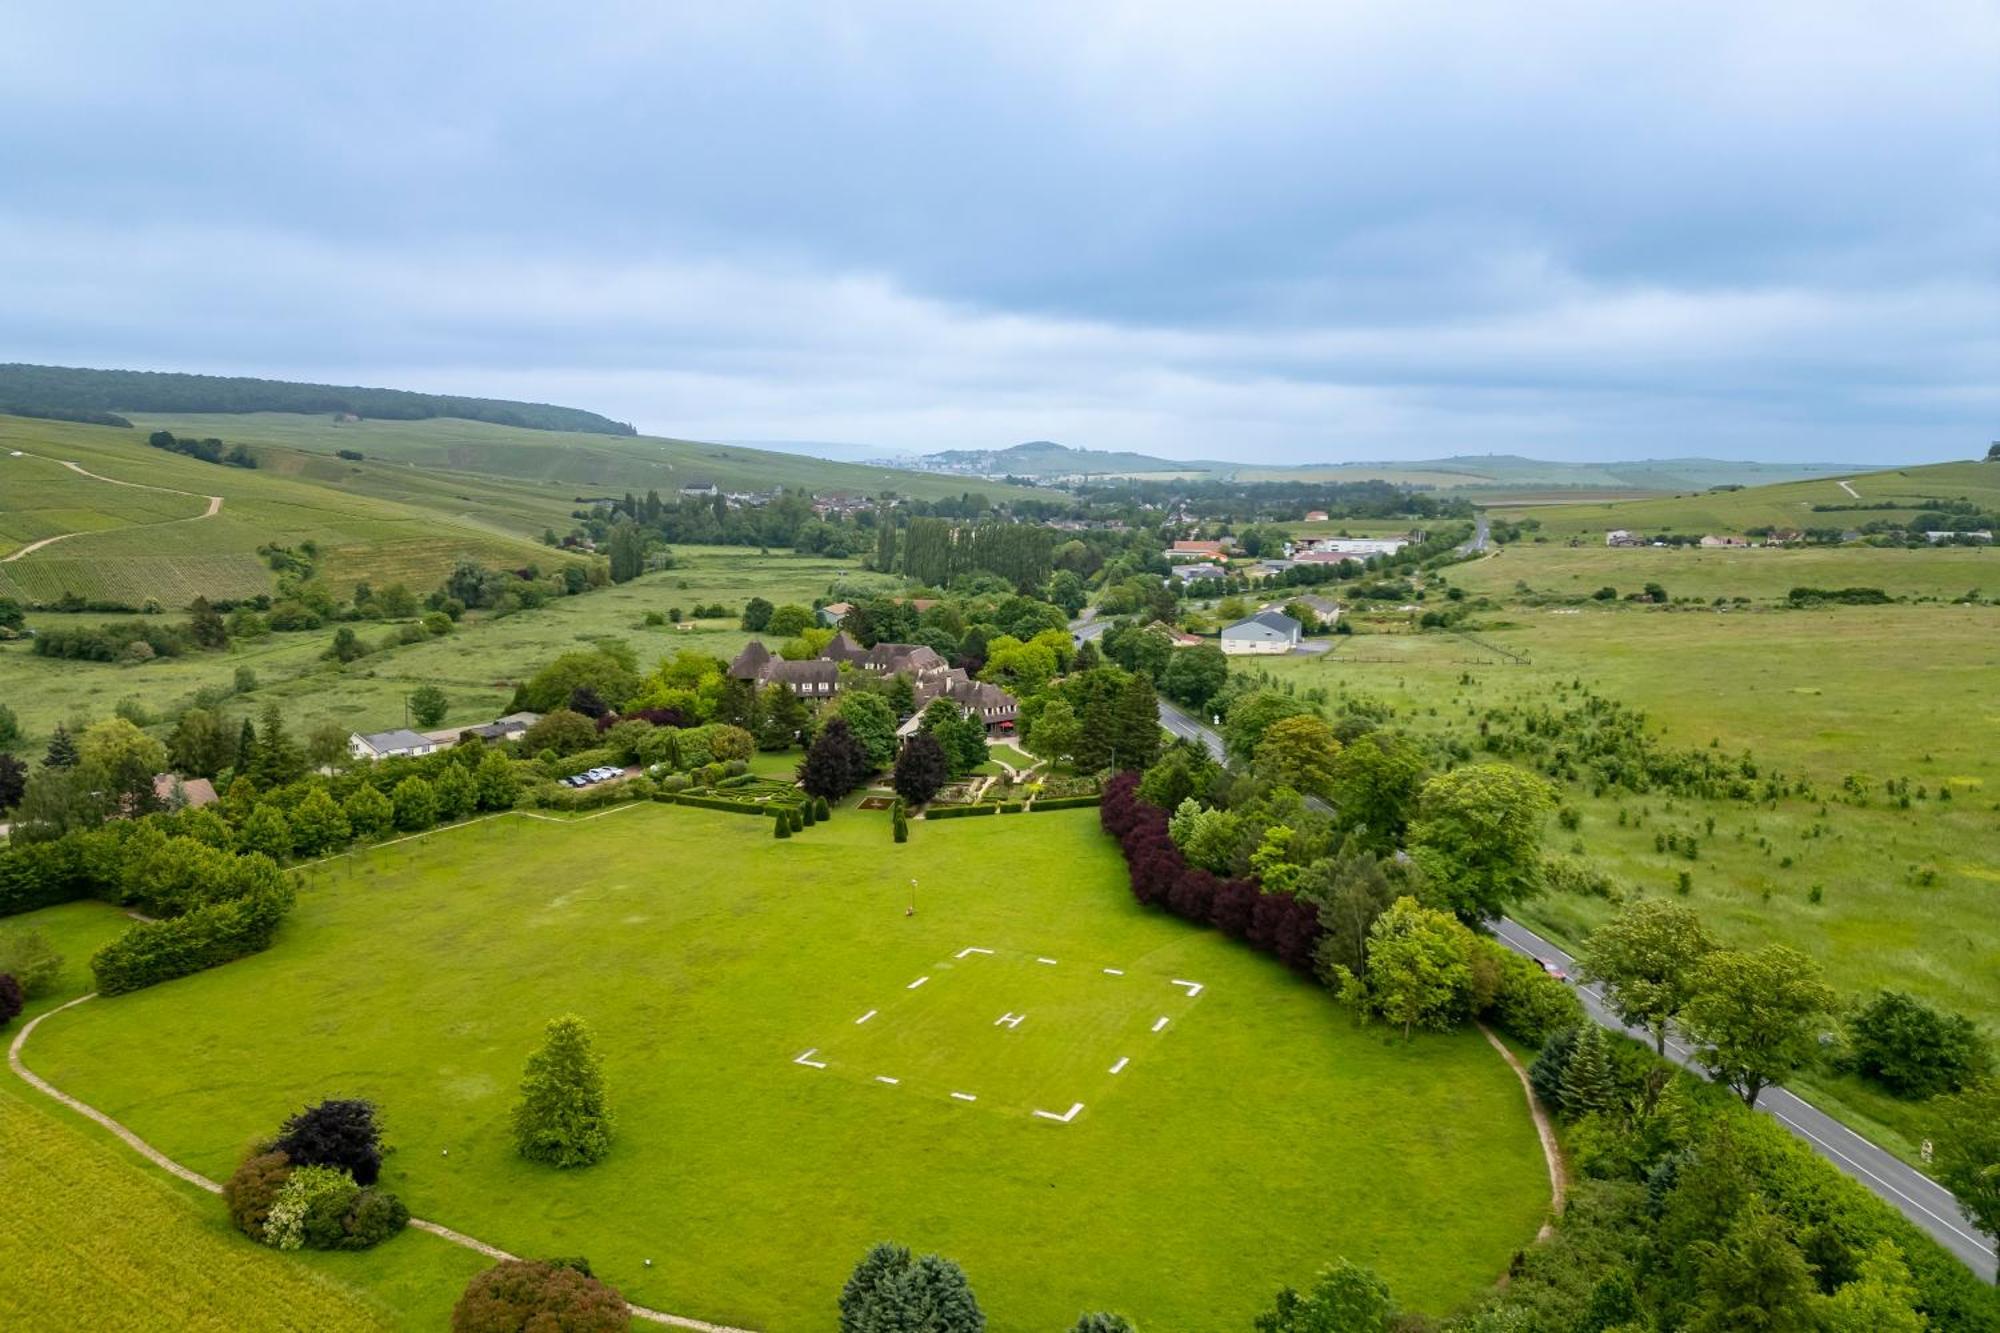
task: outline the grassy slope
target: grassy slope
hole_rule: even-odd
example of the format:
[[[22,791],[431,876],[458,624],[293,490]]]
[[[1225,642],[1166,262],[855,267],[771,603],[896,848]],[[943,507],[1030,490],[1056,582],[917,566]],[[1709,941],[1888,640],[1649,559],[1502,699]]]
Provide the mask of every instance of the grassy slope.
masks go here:
[[[0,465],[35,469],[31,505],[51,483],[62,489],[54,499],[78,510],[74,523],[49,517],[60,510],[39,509],[22,524],[8,517],[31,506],[19,503],[12,485],[0,493],[0,521],[13,536],[30,524],[84,532],[0,567],[0,594],[50,602],[65,591],[136,603],[152,596],[168,607],[184,606],[195,594],[238,598],[271,589],[274,580],[255,550],[265,543],[318,542],[326,556],[325,576],[337,584],[404,577],[425,585],[436,582],[461,555],[494,563],[554,562],[563,558],[479,513],[477,504],[448,498],[437,508],[388,496],[338,490],[279,468],[250,470],[214,465],[149,447],[140,431],[0,417]],[[205,502],[66,474],[72,480],[47,481],[55,470],[41,458],[71,461],[104,477],[223,498],[223,509],[213,517],[161,524],[160,517],[203,513]],[[11,458],[16,449],[39,457]]]
[[[1468,591],[1504,598],[1515,594],[1520,583],[1540,594],[1582,597],[1608,585],[1623,594],[1639,591],[1646,582],[1659,582],[1673,597],[1748,597],[1757,601],[1783,600],[1794,587],[1838,588],[1864,586],[1880,588],[1894,596],[1955,598],[1973,589],[2000,596],[2000,548],[1954,547],[1920,550],[1864,547],[1714,548],[1608,548],[1598,544],[1575,546],[1526,542],[1502,547],[1496,556],[1447,570],[1447,578]]]
[[[1228,940],[1137,908],[1090,810],[922,826],[892,855],[885,819],[849,812],[789,843],[771,840],[762,820],[648,805],[565,826],[510,819],[391,848],[322,871],[273,951],[207,974],[76,1010],[37,1038],[29,1062],[203,1171],[224,1171],[244,1140],[303,1099],[342,1092],[378,1097],[397,1147],[385,1177],[419,1210],[521,1252],[588,1253],[599,1271],[648,1304],[772,1330],[824,1329],[853,1256],[887,1235],[965,1263],[997,1333],[1064,1327],[1084,1308],[1118,1307],[1153,1328],[1239,1328],[1280,1282],[1300,1283],[1339,1253],[1375,1265],[1409,1305],[1436,1310],[1485,1287],[1541,1218],[1547,1184],[1517,1083],[1474,1033],[1399,1043],[1353,1028],[1321,992]],[[948,971],[957,950],[971,943],[1129,969],[1128,981],[1192,976],[1210,987],[1075,1123],[1055,1126],[1009,1110],[953,1102],[919,1079],[896,1089],[790,1063],[806,1046],[835,1046],[865,1009],[890,1006],[914,975]],[[559,1175],[518,1161],[507,1146],[504,1121],[522,1061],[548,1015],[578,1011],[596,1024],[622,1129],[613,1157],[593,1169]],[[965,1027],[955,1073],[978,1076],[982,1023]],[[922,875],[923,912],[903,916],[909,874]],[[359,1278],[383,1259],[341,1256]]]
[[[1957,462],[1865,473],[1850,473],[1844,478],[1859,500],[1832,478],[1605,504],[1564,504],[1508,512],[1505,517],[1536,517],[1551,536],[1578,535],[1601,542],[1607,529],[1625,528],[1640,532],[1739,533],[1751,527],[1859,527],[1870,520],[1891,519],[1910,513],[1925,498],[1968,498],[1991,508],[2000,504],[2000,464]],[[1878,503],[1895,501],[1906,507],[1895,511],[1814,512],[1814,504]]]
[[[1374,479],[1453,490],[1460,489],[1654,491],[1689,489],[1725,484],[1758,485],[1829,475],[1846,470],[1811,464],[1744,463],[1709,459],[1683,459],[1601,463],[1548,461],[1508,455],[1490,455],[1395,463],[1357,463],[1292,467],[1245,467],[1233,474],[1243,481],[1354,481]]]
[[[0,644],[0,695],[16,712],[25,736],[18,749],[38,756],[49,731],[60,721],[104,718],[128,696],[160,715],[204,686],[229,687],[237,666],[251,667],[261,687],[230,702],[230,709],[253,715],[268,701],[277,701],[296,735],[329,718],[361,731],[402,724],[402,698],[419,684],[440,684],[452,702],[446,725],[486,721],[504,708],[514,683],[557,655],[608,635],[630,644],[647,670],[662,656],[687,647],[730,657],[747,639],[733,620],[701,622],[693,633],[644,625],[644,613],[719,601],[734,611],[753,595],[807,604],[855,563],[742,548],[683,547],[675,569],[494,621],[469,616],[450,637],[376,653],[344,668],[322,660],[332,629],[240,641],[222,654],[199,653],[137,665],[57,661],[33,657],[25,643]],[[30,625],[77,624],[106,617],[37,615]],[[372,643],[390,631],[383,626],[362,623],[355,628]]]
[[[451,419],[338,423],[329,418],[283,414],[209,415],[199,416],[138,414],[132,418],[143,431],[164,427],[175,432],[253,444],[273,444],[326,454],[345,447],[381,460],[442,472],[460,472],[548,484],[569,495],[605,495],[656,488],[665,495],[685,485],[708,482],[730,489],[757,490],[783,486],[871,494],[886,490],[921,499],[949,498],[971,489],[995,499],[1036,493],[996,483],[835,462],[751,448],[644,436],[622,437],[529,430]]]
[[[1991,689],[2000,663],[2000,613],[1990,607],[1898,606],[1793,612],[1595,608],[1573,613],[1523,608],[1488,617],[1480,636],[1532,656],[1532,666],[1504,666],[1473,644],[1448,635],[1355,635],[1325,659],[1291,658],[1239,664],[1299,688],[1346,689],[1394,703],[1407,726],[1463,734],[1476,726],[1476,711],[1501,702],[1546,701],[1574,680],[1646,711],[1664,740],[1676,745],[1752,752],[1763,765],[1807,774],[1830,792],[1852,771],[1875,778],[1878,795],[1869,807],[1786,802],[1776,810],[1736,803],[1566,792],[1584,818],[1575,840],[1620,882],[1651,893],[1671,892],[1682,869],[1693,875],[1691,902],[1727,939],[1748,945],[1779,938],[1819,958],[1843,993],[1860,996],[1882,986],[1911,990],[2000,1027],[2000,815],[2000,753],[1990,741],[2000,717]],[[1610,911],[1601,901],[1561,897],[1524,904],[1522,918],[1573,943]],[[1921,1114],[1856,1093],[1853,1098],[1893,1125],[1892,1147],[1912,1149]],[[1924,800],[1905,812],[1881,801],[1879,783],[1904,776],[1933,793],[1948,783],[1953,801]],[[1698,862],[1655,850],[1655,835],[1671,831],[1701,836]],[[1561,850],[1572,838],[1551,826],[1551,844]],[[1520,550],[1478,568],[1505,568]],[[1453,579],[1470,584],[1472,566],[1459,566]],[[1898,560],[1905,552],[1851,553]]]

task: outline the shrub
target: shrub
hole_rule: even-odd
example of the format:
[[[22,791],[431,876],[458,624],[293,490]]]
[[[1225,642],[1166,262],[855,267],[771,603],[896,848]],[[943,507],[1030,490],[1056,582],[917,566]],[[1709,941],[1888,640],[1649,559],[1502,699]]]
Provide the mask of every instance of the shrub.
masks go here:
[[[271,1209],[293,1168],[285,1153],[266,1148],[254,1153],[244,1159],[224,1186],[223,1195],[233,1224],[245,1235],[261,1243],[265,1238],[265,1225]]]
[[[1033,811],[1044,811],[1075,808],[1094,807],[1101,805],[1103,797],[1095,794],[1034,800],[1029,809]]]
[[[830,818],[831,808],[827,798],[823,795],[813,797],[813,806],[815,818],[822,823]]]
[[[0,974],[10,975],[18,982],[25,998],[34,999],[51,993],[59,982],[64,960],[40,931],[33,928],[0,933]]]
[[[373,1185],[379,1176],[382,1157],[380,1132],[373,1103],[362,1099],[329,1099],[309,1107],[286,1120],[272,1148],[285,1154],[297,1166],[332,1166],[346,1171],[361,1186]]]
[[[790,819],[783,809],[774,810],[773,825],[773,834],[775,839],[788,839],[791,835]]]
[[[1081,1316],[1069,1333],[1135,1333],[1134,1326],[1122,1316],[1106,1312],[1096,1312]]]
[[[1921,1099],[1956,1091],[1991,1068],[1990,1053],[1976,1025],[1964,1016],[1940,1011],[1907,994],[1885,991],[1853,1015],[1848,1024],[1853,1064],[1859,1072],[1901,1097]]]
[[[564,1169],[600,1161],[610,1150],[613,1120],[608,1107],[600,1061],[593,1048],[591,1031],[580,1017],[565,1015],[548,1023],[543,1046],[528,1060],[513,1118],[516,1147],[523,1157]]]
[[[16,978],[9,974],[0,974],[0,1027],[4,1027],[22,1012],[25,1005],[25,998],[22,986]]]
[[[358,1194],[342,1222],[342,1234],[335,1247],[344,1250],[357,1250],[371,1248],[402,1230],[409,1222],[409,1210],[396,1195],[376,1188],[363,1188]]]
[[[802,831],[805,825],[804,816],[799,806],[790,806],[786,808],[791,830],[796,833]]]
[[[542,1333],[543,1329],[563,1333],[626,1333],[631,1319],[629,1307],[615,1289],[575,1267],[548,1262],[506,1260],[474,1277],[452,1311],[451,1333]]]
[[[983,1333],[986,1322],[961,1268],[936,1254],[914,1259],[907,1247],[881,1242],[860,1259],[839,1297],[839,1333],[896,1333],[921,1327],[927,1333]],[[915,1322],[912,1313],[922,1312]]]
[[[280,1187],[268,1213],[263,1230],[264,1242],[282,1250],[336,1248],[345,1234],[343,1222],[359,1194],[359,1188],[345,1170],[324,1166],[295,1166]]]
[[[892,809],[892,830],[894,842],[900,844],[907,842],[909,831],[906,813],[902,803],[899,798]]]

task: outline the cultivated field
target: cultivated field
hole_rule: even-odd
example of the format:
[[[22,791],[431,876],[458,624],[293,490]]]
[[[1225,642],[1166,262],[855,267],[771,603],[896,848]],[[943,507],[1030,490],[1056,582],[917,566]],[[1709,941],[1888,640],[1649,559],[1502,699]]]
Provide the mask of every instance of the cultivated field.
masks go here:
[[[1584,597],[1608,585],[1622,595],[1639,592],[1647,582],[1658,582],[1674,597],[1723,598],[1746,597],[1756,601],[1782,601],[1795,586],[1835,589],[1856,586],[1880,588],[1891,596],[1954,599],[1976,590],[1985,597],[2000,597],[2000,550],[1985,547],[1877,548],[1860,546],[1743,548],[1608,548],[1599,543],[1572,547],[1565,544],[1517,542],[1498,549],[1491,557],[1447,569],[1447,580],[1472,592],[1508,599],[1528,592],[1545,596]]]
[[[998,1333],[1064,1328],[1084,1309],[1115,1307],[1154,1329],[1242,1328],[1279,1283],[1301,1283],[1338,1254],[1373,1265],[1410,1306],[1438,1311],[1489,1286],[1544,1215],[1547,1179],[1517,1081],[1475,1032],[1400,1042],[1354,1027],[1322,991],[1213,932],[1194,929],[1132,903],[1119,856],[1088,810],[916,826],[910,844],[893,847],[884,818],[850,811],[792,841],[772,841],[763,820],[648,804],[566,824],[507,817],[318,867],[297,912],[270,953],[51,1019],[28,1052],[36,1071],[131,1124],[164,1151],[208,1174],[226,1173],[245,1141],[309,1098],[349,1093],[379,1100],[395,1147],[384,1178],[415,1210],[523,1254],[587,1254],[600,1272],[644,1304],[777,1332],[830,1327],[840,1282],[866,1245],[888,1236],[962,1261]],[[522,1062],[546,1018],[569,1010],[596,1026],[620,1128],[611,1158],[561,1175],[515,1158],[504,1127]],[[327,1270],[363,1286],[414,1252],[407,1236],[368,1254],[326,1256]],[[920,912],[905,916],[915,875]]]

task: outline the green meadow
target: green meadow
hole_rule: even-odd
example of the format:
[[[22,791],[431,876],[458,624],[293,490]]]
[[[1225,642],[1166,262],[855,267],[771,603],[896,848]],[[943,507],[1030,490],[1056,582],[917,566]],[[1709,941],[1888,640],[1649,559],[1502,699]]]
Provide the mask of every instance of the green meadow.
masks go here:
[[[45,1024],[26,1054],[35,1071],[127,1123],[177,1160],[216,1176],[298,1104],[334,1094],[376,1098],[394,1146],[383,1177],[417,1212],[522,1254],[582,1254],[633,1299],[660,1309],[776,1332],[831,1328],[838,1289],[857,1255],[885,1236],[963,1263],[997,1333],[1046,1333],[1091,1308],[1119,1308],[1146,1329],[1240,1329],[1282,1283],[1301,1284],[1340,1254],[1374,1266],[1409,1307],[1439,1312],[1488,1288],[1544,1218],[1548,1181],[1517,1079],[1475,1031],[1402,1042],[1354,1025],[1320,989],[1234,942],[1134,904],[1119,855],[1089,810],[915,825],[908,845],[891,844],[886,818],[847,810],[791,841],[773,841],[763,820],[651,803],[565,823],[506,816],[312,867],[297,911],[269,952],[150,990],[84,1005]],[[597,1031],[619,1129],[611,1157],[589,1169],[558,1174],[515,1157],[505,1125],[523,1061],[548,1017],[580,1013]],[[441,1264],[422,1292],[410,1289],[412,1266],[434,1256],[414,1234],[364,1254],[319,1256],[319,1271],[404,1309],[399,1326],[432,1329],[466,1267]]]
[[[1337,639],[1330,654],[1237,663],[1296,691],[1324,689],[1333,708],[1347,695],[1389,704],[1411,729],[1464,739],[1488,707],[1551,702],[1563,687],[1577,682],[1646,713],[1657,739],[1672,746],[1751,753],[1761,767],[1809,777],[1828,799],[1765,804],[1565,789],[1564,799],[1582,818],[1574,834],[1549,825],[1551,848],[1579,853],[1633,893],[1678,894],[1680,874],[1689,874],[1688,900],[1725,939],[1748,946],[1780,939],[1819,959],[1842,994],[1862,998],[1878,988],[1904,988],[2000,1028],[2000,699],[2000,610],[1985,606],[1920,605],[1728,610],[1593,605],[1585,609],[1513,607],[1475,621],[1477,642],[1449,633],[1358,634]],[[1898,1149],[1914,1154],[1922,1113],[1845,1081],[1821,1076],[1812,1088]],[[1549,894],[1522,905],[1520,919],[1573,946],[1612,910],[1602,899]],[[1449,570],[1455,584],[1506,565],[1522,552]],[[1697,860],[1660,848],[1655,841],[1670,833],[1700,842]],[[1907,810],[1883,793],[1889,779],[1909,779],[1914,799]],[[1870,792],[1865,805],[1841,798],[1850,773]],[[1872,557],[1943,556],[1961,553],[1878,551]],[[1497,645],[1529,660],[1511,663],[1485,645]]]
[[[2000,598],[2000,548],[1960,546],[1920,549],[1855,546],[1742,548],[1607,548],[1600,543],[1574,546],[1528,542],[1509,544],[1487,558],[1446,570],[1449,581],[1469,592],[1505,599],[1527,596],[1583,598],[1608,585],[1622,595],[1637,593],[1650,581],[1662,585],[1673,598],[1747,598],[1758,602],[1783,601],[1794,587],[1823,588],[1874,587],[1894,597],[1954,600],[1974,591],[1985,598]]]

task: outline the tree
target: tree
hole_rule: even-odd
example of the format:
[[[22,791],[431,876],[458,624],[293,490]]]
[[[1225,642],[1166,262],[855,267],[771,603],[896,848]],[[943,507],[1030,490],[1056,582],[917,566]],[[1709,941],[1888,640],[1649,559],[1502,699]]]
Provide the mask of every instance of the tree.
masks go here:
[[[1602,1028],[1592,1022],[1583,1025],[1562,1072],[1557,1101],[1564,1114],[1575,1117],[1610,1111],[1615,1106],[1616,1092],[1609,1046]]]
[[[883,1242],[871,1248],[854,1269],[839,1297],[840,1333],[983,1333],[985,1320],[961,1268],[936,1254],[915,1259],[906,1247]]]
[[[1114,701],[1112,711],[1113,749],[1112,762],[1118,769],[1142,771],[1157,761],[1162,745],[1162,731],[1159,720],[1159,704],[1152,682],[1143,675],[1134,672],[1125,680]]]
[[[10,974],[0,974],[0,1027],[4,1027],[23,1011],[25,1004],[25,998],[22,987],[18,980]]]
[[[454,763],[445,764],[433,782],[436,804],[437,818],[442,821],[456,820],[472,812],[479,800],[476,779],[464,764]]]
[[[377,1182],[383,1157],[375,1105],[366,1099],[329,1099],[303,1109],[286,1120],[271,1148],[286,1155],[294,1166],[331,1166],[348,1172],[356,1183],[365,1187]]]
[[[343,663],[350,663],[368,654],[370,650],[351,626],[339,626],[324,656],[326,659]]]
[[[1332,761],[1328,793],[1344,827],[1354,832],[1368,849],[1385,854],[1400,847],[1408,822],[1416,809],[1427,766],[1422,751],[1414,741],[1400,733],[1377,730],[1368,731],[1345,744]]]
[[[1448,1028],[1462,1013],[1466,988],[1470,980],[1470,936],[1466,929],[1445,912],[1422,906],[1406,895],[1397,899],[1376,921],[1370,931],[1368,951],[1368,981],[1374,1005],[1387,1021],[1401,1026],[1407,1041],[1415,1025]]]
[[[1480,764],[1460,768],[1430,779],[1421,789],[1416,820],[1410,827],[1410,853],[1439,899],[1466,921],[1475,923],[1504,913],[1509,906],[1540,888],[1540,848],[1543,823],[1554,806],[1554,791],[1544,779],[1506,764]]]
[[[1841,1285],[1831,1296],[1812,1297],[1817,1333],[1922,1333],[1930,1326],[1928,1318],[1916,1309],[1920,1297],[1901,1252],[1890,1239],[1879,1239],[1862,1259],[1856,1276]]]
[[[613,1127],[600,1063],[589,1027],[576,1015],[563,1015],[548,1023],[543,1046],[528,1060],[521,1085],[521,1098],[512,1115],[517,1151],[530,1160],[564,1168],[593,1164],[610,1151]]]
[[[1788,947],[1774,945],[1752,952],[1717,950],[1703,958],[1693,973],[1693,992],[1682,1011],[1682,1026],[1696,1048],[1696,1059],[1716,1078],[1724,1082],[1753,1108],[1762,1089],[1780,1081],[1817,1058],[1820,1033],[1829,1025],[1836,1001],[1833,991],[1821,981],[1819,965]]]
[[[842,696],[834,710],[837,717],[846,722],[867,758],[867,772],[871,773],[887,766],[895,760],[897,752],[896,735],[898,720],[887,702],[879,695],[866,691],[850,691]]]
[[[281,864],[291,856],[295,841],[293,831],[284,813],[274,804],[264,803],[257,806],[238,831],[238,841],[242,850],[260,852]]]
[[[1388,1287],[1371,1269],[1342,1258],[1321,1272],[1310,1291],[1302,1295],[1288,1287],[1277,1295],[1274,1309],[1258,1315],[1252,1324],[1258,1333],[1387,1333],[1394,1325],[1398,1312]]]
[[[247,716],[243,721],[237,735],[234,755],[231,766],[237,779],[242,780],[249,778],[256,764],[258,741],[254,723]]]
[[[893,784],[900,797],[912,804],[921,805],[930,801],[945,784],[949,776],[948,761],[944,750],[934,735],[920,730],[906,740],[896,761]]]
[[[500,751],[494,750],[482,755],[475,772],[478,808],[489,810],[512,809],[518,796],[519,784],[513,764]]]
[[[1280,720],[1266,729],[1255,750],[1253,768],[1258,776],[1308,795],[1325,796],[1331,790],[1333,763],[1341,747],[1327,723],[1317,715],[1302,714]]]
[[[1162,689],[1172,698],[1199,712],[1205,711],[1212,700],[1220,694],[1228,679],[1227,659],[1218,646],[1204,643],[1176,650],[1170,657],[1163,676]]]
[[[1955,1095],[1938,1101],[1935,1110],[1937,1120],[1935,1166],[1939,1180],[1955,1194],[1969,1216],[1990,1236],[2000,1239],[2000,1080],[1986,1079]]]
[[[610,577],[613,583],[628,582],[645,572],[646,554],[648,542],[645,531],[629,521],[620,521],[612,528],[607,545]]]
[[[396,827],[405,831],[418,831],[429,827],[437,821],[438,807],[435,789],[432,783],[422,777],[413,776],[402,779],[394,789],[391,797]]]
[[[182,715],[168,738],[167,749],[173,770],[185,776],[212,778],[232,763],[235,739],[231,730],[220,716],[208,709],[192,708]]]
[[[774,608],[764,629],[773,637],[781,640],[797,637],[816,625],[816,617],[811,608],[796,604],[783,604]]]
[[[390,828],[394,819],[394,808],[389,799],[373,786],[364,783],[356,788],[343,803],[343,812],[354,835],[363,838],[377,837]]]
[[[1810,1301],[1814,1293],[1810,1272],[1784,1221],[1754,1193],[1737,1213],[1720,1241],[1696,1241],[1694,1248],[1698,1289],[1697,1312],[1689,1327],[1697,1333],[1736,1333],[1740,1330],[1759,1330],[1763,1333],[1810,1333],[1817,1328]]]
[[[788,687],[780,683],[774,683],[765,687],[759,698],[758,717],[755,733],[758,747],[767,751],[788,749],[795,744],[810,721],[810,714],[804,702]]]
[[[908,836],[908,822],[904,805],[900,798],[894,804],[892,810],[892,838],[895,843],[900,844],[907,842]]]
[[[814,739],[799,767],[799,781],[808,794],[835,801],[860,784],[872,770],[869,758],[845,718],[836,716],[828,720]]]
[[[767,629],[774,610],[774,605],[768,600],[760,596],[753,596],[746,602],[741,616],[740,627],[746,632],[761,633]]]
[[[442,689],[432,684],[423,684],[413,691],[409,697],[411,714],[418,727],[436,727],[448,713],[450,705],[448,697]]]
[[[26,765],[11,754],[0,752],[0,814],[10,810],[19,804],[25,792],[28,772]]]
[[[639,679],[628,651],[601,648],[564,653],[547,664],[517,688],[513,701],[514,708],[545,713],[566,707],[578,687],[589,687],[612,711],[622,710],[639,689]]]
[[[506,1260],[473,1277],[451,1313],[451,1333],[558,1333],[625,1333],[631,1322],[630,1308],[617,1290],[588,1273],[588,1265],[551,1261]]]
[[[303,800],[294,806],[289,816],[292,836],[298,852],[309,856],[328,851],[345,843],[352,833],[346,816],[323,787],[315,785]]]
[[[32,999],[53,993],[61,981],[64,959],[39,929],[23,928],[0,933],[0,972],[12,976],[20,985],[25,998]]]
[[[1080,723],[1071,704],[1065,699],[1058,697],[1049,700],[1034,720],[1025,743],[1039,756],[1057,762],[1070,758],[1078,747],[1081,732]]]
[[[314,770],[333,768],[350,758],[348,729],[336,722],[328,721],[316,725],[308,735],[304,748],[308,767]]]
[[[1628,904],[1590,935],[1580,964],[1582,977],[1604,983],[1606,1000],[1624,1023],[1646,1029],[1654,1038],[1657,1053],[1664,1057],[1667,1031],[1692,996],[1695,970],[1715,946],[1692,909],[1662,899],[1639,899]]]
[[[79,771],[102,793],[115,812],[144,813],[157,807],[153,777],[167,767],[166,747],[122,717],[93,724],[84,733],[78,745]]]
[[[1242,695],[1232,702],[1227,713],[1223,731],[1228,754],[1234,761],[1247,763],[1253,758],[1256,747],[1266,730],[1277,721],[1309,711],[1305,706],[1289,696],[1265,690]]]
[[[74,767],[80,760],[76,744],[62,723],[58,723],[53,731],[42,765],[48,768],[65,769]]]
[[[1136,1333],[1134,1326],[1122,1315],[1106,1312],[1095,1312],[1082,1315],[1069,1333]]]
[[[1318,921],[1325,931],[1317,948],[1316,966],[1324,979],[1338,966],[1357,976],[1366,975],[1368,936],[1376,920],[1393,904],[1396,894],[1380,861],[1368,852],[1317,861],[1307,868],[1298,889],[1299,895],[1318,904]]]
[[[261,713],[257,734],[256,756],[250,775],[263,790],[282,786],[304,775],[305,769],[303,753],[286,732],[278,706],[275,702],[266,704]]]
[[[1884,992],[1850,1017],[1847,1024],[1852,1062],[1862,1074],[1879,1082],[1901,1097],[1921,1099],[1956,1091],[1991,1069],[1991,1056],[1975,1022],[1963,1015],[1946,1013],[1902,992]]]
[[[0,751],[12,746],[20,739],[20,729],[17,715],[10,706],[0,702]]]
[[[591,747],[596,741],[597,733],[595,725],[587,718],[565,706],[546,713],[523,733],[521,747],[527,754],[538,754],[547,749],[561,756]]]

